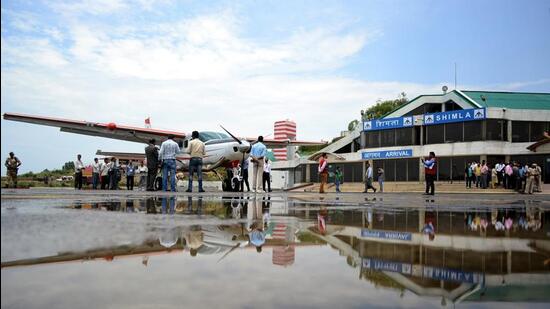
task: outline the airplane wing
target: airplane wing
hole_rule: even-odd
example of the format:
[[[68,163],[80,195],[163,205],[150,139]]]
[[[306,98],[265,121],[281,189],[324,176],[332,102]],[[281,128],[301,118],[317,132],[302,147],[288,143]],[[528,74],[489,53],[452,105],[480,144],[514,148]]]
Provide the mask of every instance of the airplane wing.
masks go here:
[[[314,142],[308,141],[286,140],[264,139],[263,143],[267,146],[265,147],[274,148],[283,148],[289,146],[320,146],[325,145],[328,143],[326,142]],[[258,140],[255,138],[247,138],[245,139],[251,143],[254,143]]]
[[[113,123],[103,123],[83,121],[29,115],[12,113],[4,113],[2,117],[6,120],[16,121],[55,127],[59,127],[61,132],[66,132],[85,135],[102,137],[127,141],[142,143],[147,143],[152,138],[156,139],[156,144],[160,145],[165,138],[172,133],[178,139],[184,139],[186,134],[181,132],[169,131],[120,125]]]

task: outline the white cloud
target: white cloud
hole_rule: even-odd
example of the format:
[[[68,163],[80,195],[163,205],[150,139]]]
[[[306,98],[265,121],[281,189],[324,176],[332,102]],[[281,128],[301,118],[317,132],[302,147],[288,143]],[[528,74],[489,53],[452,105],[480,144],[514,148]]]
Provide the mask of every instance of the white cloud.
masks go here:
[[[358,118],[360,109],[380,98],[394,98],[403,90],[411,96],[423,93],[437,91],[441,85],[427,85],[386,82],[373,82],[341,76],[337,70],[347,64],[370,42],[382,34],[376,31],[358,30],[351,31],[326,25],[308,30],[295,31],[286,38],[273,42],[245,37],[238,19],[230,10],[167,23],[147,23],[114,27],[108,24],[90,24],[80,20],[67,17],[67,29],[45,28],[49,31],[41,36],[2,37],[2,108],[8,112],[20,112],[97,121],[113,121],[142,127],[144,118],[151,116],[153,127],[183,131],[200,130],[217,130],[219,124],[223,124],[237,135],[248,136],[272,133],[274,121],[289,118],[298,123],[298,138],[313,140],[329,139],[345,128],[350,120]],[[95,2],[87,11],[100,13],[112,11],[127,4],[117,1],[114,6],[98,9]],[[83,3],[78,3],[65,10],[77,14]],[[101,143],[94,139],[94,149],[102,149]],[[61,39],[65,45],[56,44]]]

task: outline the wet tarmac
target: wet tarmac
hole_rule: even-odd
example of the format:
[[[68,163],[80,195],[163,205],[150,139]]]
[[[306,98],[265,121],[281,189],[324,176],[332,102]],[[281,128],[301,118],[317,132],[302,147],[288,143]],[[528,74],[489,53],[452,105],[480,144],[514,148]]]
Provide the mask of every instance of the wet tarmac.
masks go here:
[[[498,195],[446,194],[428,198],[415,194],[308,194],[304,193],[232,194],[208,193],[202,194],[53,190],[2,190],[1,221],[1,308],[185,308],[189,307],[258,308],[373,308],[415,307],[514,308],[520,307],[545,308],[550,301],[550,195],[525,196],[512,194]]]

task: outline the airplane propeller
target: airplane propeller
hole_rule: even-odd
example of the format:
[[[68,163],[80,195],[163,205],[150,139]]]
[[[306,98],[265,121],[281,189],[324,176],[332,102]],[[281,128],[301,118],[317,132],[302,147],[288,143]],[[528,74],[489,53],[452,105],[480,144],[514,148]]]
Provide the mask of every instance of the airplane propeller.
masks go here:
[[[240,144],[242,144],[242,141],[235,136],[226,129],[221,125],[220,126],[221,128],[236,141]]]

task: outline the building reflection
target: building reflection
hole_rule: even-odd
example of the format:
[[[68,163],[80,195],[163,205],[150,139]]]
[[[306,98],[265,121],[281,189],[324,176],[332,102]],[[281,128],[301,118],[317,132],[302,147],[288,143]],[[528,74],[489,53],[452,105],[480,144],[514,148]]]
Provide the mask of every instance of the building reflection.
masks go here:
[[[188,224],[184,221],[173,221],[151,231],[157,237],[148,239],[137,245],[125,245],[27,260],[2,262],[2,267],[6,267],[77,260],[102,259],[110,260],[137,255],[142,256],[142,264],[146,266],[154,261],[150,258],[156,254],[185,253],[196,258],[217,255],[216,262],[222,261],[237,250],[255,250],[249,236],[254,226],[260,228],[265,238],[262,254],[271,254],[271,265],[296,268],[296,255],[312,246],[327,245],[339,251],[343,262],[357,270],[358,277],[377,286],[393,290],[400,295],[410,292],[421,296],[440,298],[442,303],[453,303],[473,301],[548,301],[550,286],[550,211],[535,203],[516,203],[508,208],[488,207],[462,207],[446,208],[428,203],[419,209],[358,207],[351,209],[313,205],[292,208],[285,200],[272,200],[268,197],[254,197],[232,196],[216,201],[187,197],[181,200],[174,196],[148,198],[143,200],[121,200],[98,203],[79,202],[72,207],[79,210],[137,212],[152,214],[175,214],[161,218],[221,219],[223,224],[206,224],[203,220]]]

